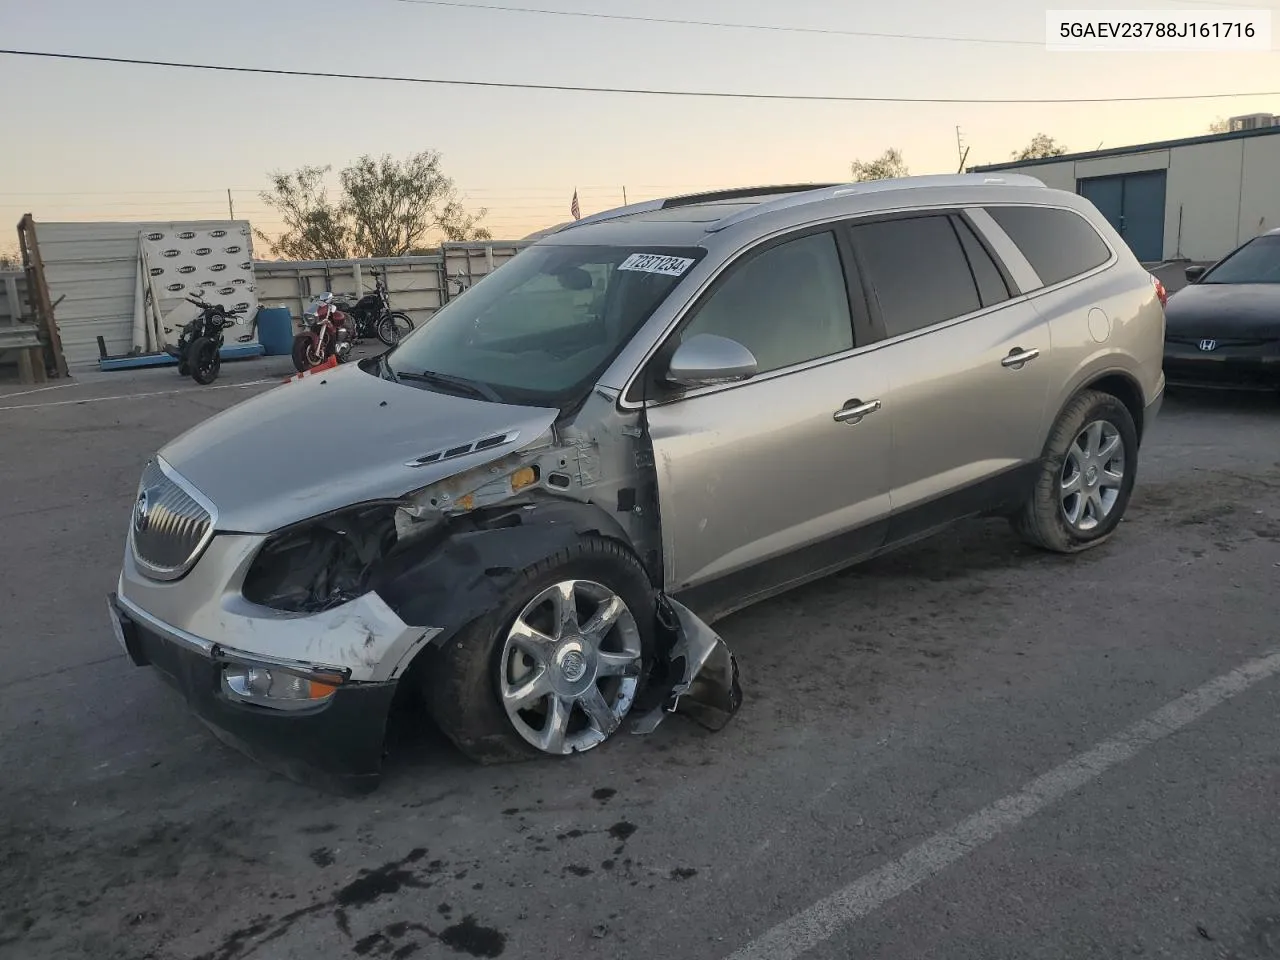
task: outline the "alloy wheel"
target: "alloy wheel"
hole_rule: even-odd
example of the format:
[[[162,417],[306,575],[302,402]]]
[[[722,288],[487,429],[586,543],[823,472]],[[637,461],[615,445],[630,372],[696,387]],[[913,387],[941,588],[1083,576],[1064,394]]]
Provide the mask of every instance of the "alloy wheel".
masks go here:
[[[1086,533],[1093,531],[1109,517],[1119,499],[1125,478],[1126,454],[1124,443],[1117,427],[1108,421],[1098,420],[1087,424],[1067,449],[1060,478],[1060,499],[1063,516],[1067,524],[1076,531]]]
[[[632,613],[620,596],[604,585],[588,580],[566,580],[545,588],[526,604],[508,631],[500,657],[499,693],[507,716],[520,737],[542,752],[561,755],[594,748],[616,731],[634,703],[642,666],[641,636]]]

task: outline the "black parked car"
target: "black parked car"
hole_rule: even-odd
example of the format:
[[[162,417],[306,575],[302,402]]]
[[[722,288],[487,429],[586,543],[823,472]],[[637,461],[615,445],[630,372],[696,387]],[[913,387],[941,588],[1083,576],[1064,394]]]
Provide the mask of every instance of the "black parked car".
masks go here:
[[[1169,384],[1250,389],[1280,390],[1280,228],[1251,239],[1210,268],[1191,266],[1185,271],[1190,284],[1167,300],[1164,369]]]

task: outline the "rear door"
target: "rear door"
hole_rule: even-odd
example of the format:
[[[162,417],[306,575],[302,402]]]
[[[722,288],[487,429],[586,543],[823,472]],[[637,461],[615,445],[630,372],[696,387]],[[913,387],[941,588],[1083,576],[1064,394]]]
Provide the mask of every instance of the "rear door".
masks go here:
[[[890,461],[890,496],[893,513],[887,539],[894,541],[917,535],[1025,491],[1026,475],[1041,453],[1052,343],[1047,325],[1028,301],[1012,294],[1017,288],[969,220],[963,214],[929,213],[852,224],[850,232],[874,321],[884,339],[877,355],[893,398],[893,434]]]
[[[834,229],[823,229],[786,237],[749,252],[728,267],[683,320],[656,357],[648,381],[655,383],[680,340],[703,332],[728,337],[748,347],[758,359],[758,375],[742,383],[704,387],[650,398],[647,416],[659,483],[666,588],[701,613],[722,613],[821,571],[842,566],[882,545],[889,509],[890,402],[886,374],[876,356],[861,349],[870,328],[861,295],[850,301],[845,271],[852,258]]]

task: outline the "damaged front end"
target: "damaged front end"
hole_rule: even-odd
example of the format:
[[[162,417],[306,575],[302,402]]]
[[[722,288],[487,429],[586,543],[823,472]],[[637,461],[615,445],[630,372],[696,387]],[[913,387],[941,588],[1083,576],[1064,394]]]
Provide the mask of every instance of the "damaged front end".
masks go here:
[[[280,531],[265,544],[245,576],[243,591],[247,601],[295,615],[331,610],[374,592],[405,623],[429,629],[426,646],[441,647],[468,625],[508,602],[522,572],[587,536],[620,541],[639,558],[653,584],[662,584],[661,536],[656,482],[651,479],[652,457],[643,429],[623,423],[617,431],[588,435],[571,427],[554,427],[519,449],[429,484],[397,500],[363,504]],[[736,661],[723,640],[690,610],[658,589],[654,595],[656,649],[648,686],[630,710],[629,730],[637,735],[651,733],[669,713],[682,713],[711,731],[722,729],[743,701]],[[437,463],[450,451],[437,451],[405,464],[410,467]],[[608,423],[610,418],[594,416],[591,423]]]

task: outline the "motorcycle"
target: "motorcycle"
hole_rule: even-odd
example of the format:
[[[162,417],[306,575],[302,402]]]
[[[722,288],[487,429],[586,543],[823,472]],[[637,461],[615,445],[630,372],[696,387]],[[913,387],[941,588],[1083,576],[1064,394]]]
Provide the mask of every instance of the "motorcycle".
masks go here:
[[[186,300],[199,308],[201,312],[183,326],[176,345],[166,345],[165,351],[178,360],[178,373],[183,376],[191,376],[197,384],[208,385],[215,381],[219,373],[225,332],[229,328],[243,323],[243,316],[248,306],[227,309],[221,304],[214,305],[188,295]],[[238,337],[238,342],[248,342],[254,337],[252,333]],[[172,332],[172,328],[165,328],[166,333]]]
[[[304,313],[304,323],[307,329],[294,337],[291,356],[295,367],[300,373],[312,368],[335,356],[340,364],[347,361],[358,338],[358,333],[350,316],[340,308],[332,293],[327,292],[318,296]]]
[[[354,321],[357,339],[374,336],[387,346],[394,346],[406,335],[414,329],[413,320],[405,313],[391,311],[388,289],[384,274],[374,271],[375,290],[349,305],[339,302],[339,308],[348,313]]]

